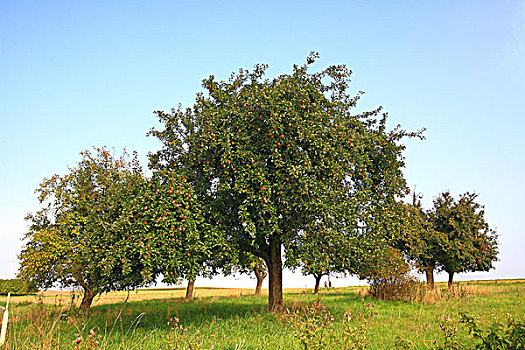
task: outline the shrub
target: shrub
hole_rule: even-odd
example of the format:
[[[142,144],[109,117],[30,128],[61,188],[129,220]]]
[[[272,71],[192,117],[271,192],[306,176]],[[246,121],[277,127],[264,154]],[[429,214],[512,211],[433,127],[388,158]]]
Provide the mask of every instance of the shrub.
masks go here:
[[[5,279],[7,280],[0,279],[0,295],[7,295],[10,291],[11,295],[22,295],[35,293],[39,290],[35,286],[31,286],[27,284],[21,279]]]
[[[417,290],[417,280],[409,274],[410,267],[406,262],[399,250],[392,248],[388,248],[385,252],[383,258],[370,265],[370,267],[367,272],[367,280],[370,285],[369,294],[375,298],[385,300],[412,300]]]

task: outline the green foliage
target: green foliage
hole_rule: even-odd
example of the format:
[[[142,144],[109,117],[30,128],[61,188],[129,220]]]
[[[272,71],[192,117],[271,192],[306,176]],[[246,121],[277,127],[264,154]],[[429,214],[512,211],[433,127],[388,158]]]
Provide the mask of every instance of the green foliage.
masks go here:
[[[344,65],[330,66],[318,73],[309,73],[309,68],[318,56],[312,53],[304,66],[294,66],[293,72],[270,80],[264,78],[266,65],[256,65],[252,72],[241,70],[227,81],[216,81],[213,76],[203,81],[205,92],[197,95],[194,107],[184,110],[180,107],[168,113],[160,111],[156,113],[164,129],[150,132],[163,143],[163,148],[150,157],[151,164],[159,169],[174,168],[183,169],[203,207],[206,219],[212,226],[223,231],[237,251],[250,253],[264,259],[268,265],[270,278],[270,309],[280,309],[282,302],[282,273],[281,248],[287,250],[301,238],[301,234],[312,223],[321,223],[325,229],[336,229],[349,236],[374,233],[381,218],[380,209],[392,204],[397,196],[403,195],[406,190],[401,170],[404,164],[401,154],[405,147],[397,142],[404,136],[420,136],[420,133],[407,133],[399,128],[390,131],[386,130],[387,115],[382,113],[380,108],[367,112],[351,114],[362,93],[352,96],[348,93],[351,72]]]
[[[465,193],[456,202],[449,192],[443,192],[434,201],[434,209],[432,213],[433,228],[444,237],[444,248],[439,252],[438,261],[445,271],[451,276],[455,273],[470,271],[487,271],[493,268],[493,262],[497,260],[497,237],[495,231],[489,228],[488,224],[485,220],[483,207],[476,202],[477,194]]]
[[[476,345],[475,349],[485,350],[494,349],[521,349],[525,348],[525,322],[521,320],[509,317],[506,323],[493,322],[488,328],[484,327],[481,327],[474,317],[467,314],[462,314],[461,322],[465,324],[469,329],[470,334],[478,341]]]
[[[398,203],[397,209],[399,213],[399,220],[396,224],[398,232],[394,237],[394,243],[400,250],[404,252],[408,260],[421,272],[425,272],[427,276],[427,282],[429,286],[433,288],[433,274],[436,269],[440,269],[438,262],[438,257],[444,249],[444,235],[434,229],[429,213],[422,208],[421,204],[420,197],[413,193],[411,204],[406,204],[402,202]]]
[[[43,208],[34,214],[28,215],[26,219],[31,222],[30,231],[25,235],[26,242],[20,255],[20,269],[19,276],[28,283],[32,283],[40,288],[46,289],[56,284],[61,286],[82,288],[85,293],[82,308],[86,309],[90,304],[94,296],[104,290],[130,288],[142,283],[136,279],[123,280],[121,274],[108,274],[105,256],[107,245],[104,233],[116,218],[116,214],[120,208],[114,208],[116,189],[128,182],[130,178],[140,177],[140,170],[136,158],[130,162],[126,152],[119,158],[115,158],[106,148],[98,148],[93,156],[88,150],[81,153],[82,159],[75,168],[70,168],[68,174],[61,176],[56,174],[44,180],[36,191]]]
[[[39,290],[33,285],[29,284],[24,281],[20,279],[0,279],[0,295],[6,295],[9,293],[14,296],[15,295],[22,295],[35,293]]]
[[[375,256],[379,259],[374,262],[371,261],[367,263],[367,278],[370,285],[369,294],[375,298],[386,300],[411,300],[416,290],[417,281],[409,274],[410,267],[405,261],[400,251],[391,247],[386,247],[380,256]]]
[[[290,244],[286,252],[286,265],[293,269],[300,267],[304,275],[313,275],[316,279],[316,291],[319,286],[318,283],[322,276],[327,275],[340,273],[342,274],[356,272],[357,259],[353,259],[356,255],[357,238],[350,239],[340,232],[333,229],[324,229],[312,223],[301,234],[297,236],[297,241]]]
[[[204,263],[210,260],[216,246],[223,245],[213,229],[203,222],[203,218],[192,187],[181,174],[173,170],[155,172],[152,179],[138,179],[123,188],[122,213],[119,220],[110,231],[105,234],[108,246],[113,247],[109,261],[105,262],[106,266],[117,266],[122,275],[140,273],[143,283],[153,283],[161,273],[166,283],[177,283],[182,278],[194,280],[197,275],[204,271]]]
[[[484,218],[484,211],[482,206],[476,202],[477,194],[464,193],[457,202],[448,192],[444,192],[434,199],[434,208],[430,211],[425,211],[421,205],[420,198],[414,192],[412,204],[398,203],[394,210],[399,218],[398,222],[392,221],[397,232],[393,236],[393,242],[420,271],[426,273],[428,285],[433,288],[433,274],[435,270],[443,270],[449,273],[450,282],[455,273],[470,271],[489,271],[493,266],[493,262],[497,260],[497,235],[488,225]]]

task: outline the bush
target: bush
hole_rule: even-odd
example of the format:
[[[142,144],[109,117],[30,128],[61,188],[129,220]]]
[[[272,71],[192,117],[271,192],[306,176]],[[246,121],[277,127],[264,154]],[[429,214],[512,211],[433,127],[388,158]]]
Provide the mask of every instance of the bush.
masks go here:
[[[418,281],[409,274],[410,267],[403,258],[402,254],[397,249],[391,248],[387,248],[382,259],[371,264],[368,273],[367,280],[370,285],[369,294],[373,297],[378,299],[395,301],[398,300],[412,300],[417,290]]]
[[[38,290],[36,287],[26,284],[23,280],[19,279],[5,279],[7,280],[0,279],[0,295],[7,295],[10,291],[11,295],[21,295],[30,294],[38,292]]]

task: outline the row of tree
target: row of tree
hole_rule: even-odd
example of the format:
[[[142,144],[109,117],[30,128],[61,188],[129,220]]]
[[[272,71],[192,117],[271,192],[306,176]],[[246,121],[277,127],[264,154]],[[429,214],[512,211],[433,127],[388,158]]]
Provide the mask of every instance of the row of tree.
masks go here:
[[[365,278],[373,274],[376,267],[391,259],[392,249],[427,271],[440,268],[452,273],[490,267],[495,255],[480,256],[478,250],[495,247],[495,240],[464,244],[460,239],[469,240],[468,232],[493,237],[472,197],[464,195],[457,204],[447,195],[440,210],[449,217],[426,213],[417,202],[406,206],[401,199],[409,192],[401,170],[404,165],[401,140],[406,137],[422,137],[422,132],[406,132],[399,126],[390,131],[386,127],[387,115],[379,109],[353,114],[361,94],[348,95],[351,72],[343,65],[330,67],[312,74],[308,69],[318,56],[312,53],[304,66],[294,66],[293,72],[270,80],[264,78],[266,66],[257,64],[252,72],[241,70],[227,81],[216,81],[213,76],[203,81],[204,92],[198,94],[193,108],[155,112],[163,128],[151,130],[149,134],[161,141],[163,147],[149,156],[152,176],[144,176],[135,155],[132,159],[126,154],[116,157],[103,147],[94,154],[82,152],[83,160],[66,175],[45,179],[37,191],[44,208],[28,217],[31,224],[21,256],[20,276],[45,288],[57,283],[66,286],[78,286],[84,290],[83,309],[87,309],[96,295],[104,291],[131,289],[153,283],[161,276],[166,283],[176,283],[183,279],[190,281],[188,291],[190,297],[195,277],[254,270],[260,282],[267,272],[269,279],[269,311],[282,309],[282,267],[298,268],[316,278],[316,291],[322,275],[337,273],[355,274]],[[444,255],[461,257],[459,263]],[[472,209],[481,221],[470,218]],[[467,257],[462,247],[474,250]]]
[[[426,275],[427,283],[430,288],[434,288],[434,272],[439,270],[447,272],[449,289],[452,285],[454,274],[471,271],[489,271],[493,266],[493,262],[497,260],[497,236],[495,231],[490,228],[484,217],[484,208],[476,202],[477,194],[465,193],[456,201],[447,190],[434,198],[432,210],[423,210],[420,199],[414,192],[411,204],[400,204],[399,208],[402,212],[398,228],[400,233],[394,245],[400,250],[406,253],[407,258],[422,272]]]

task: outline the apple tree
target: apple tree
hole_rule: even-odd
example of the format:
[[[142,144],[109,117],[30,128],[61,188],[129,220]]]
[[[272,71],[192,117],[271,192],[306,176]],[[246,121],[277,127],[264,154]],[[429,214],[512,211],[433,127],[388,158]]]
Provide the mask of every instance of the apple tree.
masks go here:
[[[282,308],[282,279],[283,255],[312,223],[321,222],[327,230],[342,228],[348,236],[371,233],[380,209],[391,204],[406,191],[401,169],[404,165],[400,140],[404,136],[416,136],[420,133],[408,133],[398,127],[389,131],[385,128],[387,116],[378,108],[371,111],[353,113],[361,94],[352,95],[348,93],[351,73],[344,65],[330,66],[320,72],[310,73],[309,69],[318,55],[312,53],[304,66],[294,66],[293,72],[270,79],[265,78],[266,65],[256,65],[253,71],[241,70],[227,81],[218,81],[212,76],[202,82],[205,92],[197,94],[193,107],[172,109],[171,113],[158,111],[157,116],[163,127],[150,133],[162,142],[163,147],[151,157],[151,163],[160,168],[172,167],[182,169],[193,186],[207,222],[227,236],[229,244],[240,254],[248,253],[263,259],[268,267],[269,281],[269,311],[276,311]]]
[[[490,228],[484,217],[484,207],[476,202],[477,194],[468,192],[460,196],[459,200],[455,200],[449,192],[444,192],[434,199],[434,207],[432,213],[433,228],[444,237],[444,245],[438,256],[438,262],[449,275],[448,286],[452,288],[453,274],[470,271],[489,271],[493,266],[493,262],[497,260],[497,236],[495,231]]]
[[[312,223],[300,234],[296,236],[296,241],[290,243],[286,252],[286,265],[293,269],[300,268],[304,275],[312,275],[315,279],[314,293],[318,294],[321,278],[324,276],[338,274],[355,273],[357,265],[355,249],[358,243],[357,239],[347,237],[338,230],[330,228],[324,228],[316,224]]]
[[[201,210],[192,186],[188,182],[183,174],[175,169],[168,169],[155,171],[152,178],[146,180],[142,183],[129,188],[130,196],[136,199],[127,202],[126,212],[128,216],[117,232],[129,232],[128,240],[132,246],[131,250],[137,252],[137,259],[141,262],[143,279],[149,283],[154,281],[162,274],[163,281],[169,284],[179,283],[183,278],[189,281],[186,298],[191,299],[193,292],[193,283],[198,275],[210,275],[217,271],[218,262],[223,260],[228,250],[222,236],[218,235],[218,231],[204,221]]]
[[[126,152],[119,158],[114,157],[111,152],[104,148],[97,148],[95,155],[88,151],[81,152],[82,160],[65,175],[56,174],[43,180],[36,192],[43,207],[35,213],[26,216],[31,225],[25,237],[26,242],[19,257],[20,261],[19,277],[43,289],[49,288],[56,284],[65,287],[81,288],[84,293],[80,308],[84,311],[88,309],[96,295],[106,290],[134,288],[142,282],[137,278],[122,278],[122,274],[108,273],[103,258],[113,243],[104,240],[104,230],[118,218],[117,209],[112,206],[117,187],[128,182],[133,178],[142,177],[136,159],[130,162]]]
[[[409,261],[421,272],[425,273],[428,289],[434,289],[434,272],[441,268],[439,264],[438,258],[443,249],[445,239],[442,233],[434,230],[431,218],[430,213],[422,207],[421,203],[420,196],[413,192],[412,199],[412,203],[406,203],[400,202],[398,207],[399,213],[399,221],[395,227],[398,231],[394,238],[395,243],[394,246],[404,252]]]

